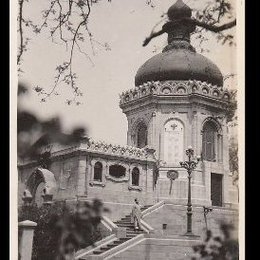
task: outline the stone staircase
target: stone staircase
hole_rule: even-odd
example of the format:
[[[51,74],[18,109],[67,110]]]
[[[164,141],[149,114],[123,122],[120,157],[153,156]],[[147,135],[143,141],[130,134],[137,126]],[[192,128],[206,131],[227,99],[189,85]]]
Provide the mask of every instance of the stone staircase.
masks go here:
[[[107,251],[120,245],[134,238],[140,234],[145,234],[145,231],[141,229],[137,230],[134,229],[134,224],[131,223],[131,215],[129,214],[122,218],[118,221],[114,222],[118,227],[121,227],[126,228],[126,237],[124,238],[118,238],[112,242],[105,245],[104,246],[97,249],[92,252],[91,255],[100,255]],[[143,211],[147,209],[153,205],[146,205],[141,208],[141,211]],[[79,259],[81,260],[86,259],[83,257]]]

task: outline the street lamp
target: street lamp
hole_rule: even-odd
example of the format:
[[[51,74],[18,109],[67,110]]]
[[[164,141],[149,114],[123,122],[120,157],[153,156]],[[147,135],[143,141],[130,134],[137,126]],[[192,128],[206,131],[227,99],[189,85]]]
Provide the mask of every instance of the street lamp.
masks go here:
[[[188,156],[188,161],[186,161],[180,162],[181,167],[186,169],[188,174],[188,194],[187,213],[187,231],[185,235],[192,236],[194,236],[192,232],[192,212],[191,193],[191,174],[192,172],[196,167],[200,159],[200,157],[197,157],[197,161],[193,160],[194,152],[194,151],[190,145],[186,151],[186,155]]]

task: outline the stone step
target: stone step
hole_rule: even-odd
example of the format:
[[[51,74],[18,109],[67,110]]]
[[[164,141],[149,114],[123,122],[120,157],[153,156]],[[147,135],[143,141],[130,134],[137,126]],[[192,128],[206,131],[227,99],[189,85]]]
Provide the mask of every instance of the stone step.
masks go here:
[[[131,237],[127,237],[125,238],[120,238],[120,239],[113,242],[105,246],[100,248],[97,250],[93,251],[93,254],[100,254],[111,249],[112,248],[117,246],[121,244],[130,239],[131,239]]]
[[[128,234],[127,233],[126,238],[132,238],[138,235],[136,234]]]
[[[125,241],[130,240],[127,238],[120,238],[119,240],[124,242]]]
[[[130,226],[132,227],[128,227],[127,226],[126,231],[140,231],[144,232],[144,230],[142,229],[135,230],[134,227],[135,226]]]
[[[125,234],[130,235],[136,235],[134,236],[145,233],[143,232],[137,232],[133,231],[135,232],[128,232]]]
[[[137,233],[133,230],[126,230],[126,234],[135,234]]]
[[[133,224],[126,224],[122,223],[124,224],[117,224],[117,226],[121,227],[125,227],[134,228]]]
[[[134,226],[131,222],[131,214],[129,214],[127,215],[119,220],[120,221],[113,222],[117,225],[121,227],[126,227],[126,236],[125,238],[121,238],[110,243],[94,251],[93,252],[94,255],[98,255],[115,247],[131,239],[140,234],[143,234],[144,231],[140,229],[139,231],[134,230]],[[142,206],[141,211],[143,211],[147,209],[153,205],[147,205],[143,207]]]
[[[131,221],[129,220],[122,220],[114,222],[115,224],[124,223],[131,223]]]
[[[112,248],[117,246],[117,244],[110,244],[108,245],[107,245],[103,247],[102,247],[98,250],[102,250],[104,252],[111,249]]]
[[[113,223],[131,223],[129,224],[133,223],[129,220],[121,220]]]
[[[123,243],[124,242],[128,240],[128,237],[127,239],[125,238],[127,240],[121,241],[114,241],[113,244],[114,245],[116,246]]]
[[[126,224],[134,224],[130,221],[125,220],[123,221],[118,221],[113,223],[117,224],[121,224],[119,223]]]
[[[118,221],[127,221],[125,220],[130,221],[131,219],[131,217],[126,217],[122,218]]]
[[[96,250],[98,251],[93,251],[93,254],[97,255],[103,253],[105,251]]]

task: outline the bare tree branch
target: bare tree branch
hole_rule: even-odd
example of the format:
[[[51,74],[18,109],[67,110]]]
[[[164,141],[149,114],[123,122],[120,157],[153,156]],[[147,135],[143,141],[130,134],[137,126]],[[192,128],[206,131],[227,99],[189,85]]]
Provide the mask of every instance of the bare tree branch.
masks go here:
[[[151,32],[150,36],[149,36],[144,40],[143,45],[144,46],[148,45],[149,42],[154,38],[160,35],[161,35],[169,30],[169,28],[173,28],[177,25],[184,22],[198,26],[203,28],[209,31],[215,32],[216,33],[221,32],[225,30],[230,29],[236,25],[236,19],[232,21],[225,24],[219,26],[205,23],[195,19],[191,18],[183,18],[178,20],[169,22],[161,30],[157,32]]]
[[[189,19],[192,23],[193,22],[196,25],[205,29],[216,33],[233,28],[235,25],[236,27],[236,19],[235,19],[232,21],[219,26],[209,24],[201,22],[195,19]],[[186,19],[185,20],[189,21],[188,20],[188,19]]]

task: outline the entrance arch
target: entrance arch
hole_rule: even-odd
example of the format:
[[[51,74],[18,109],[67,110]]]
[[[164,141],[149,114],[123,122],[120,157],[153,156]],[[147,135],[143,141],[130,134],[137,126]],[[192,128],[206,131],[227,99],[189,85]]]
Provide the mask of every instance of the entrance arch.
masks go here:
[[[50,171],[46,169],[41,168],[37,168],[30,176],[27,182],[26,189],[28,189],[32,195],[33,199],[37,204],[41,204],[42,200],[41,199],[41,194],[42,196],[44,190],[50,194],[54,194],[55,190],[56,190],[57,186],[56,180],[53,173]]]

